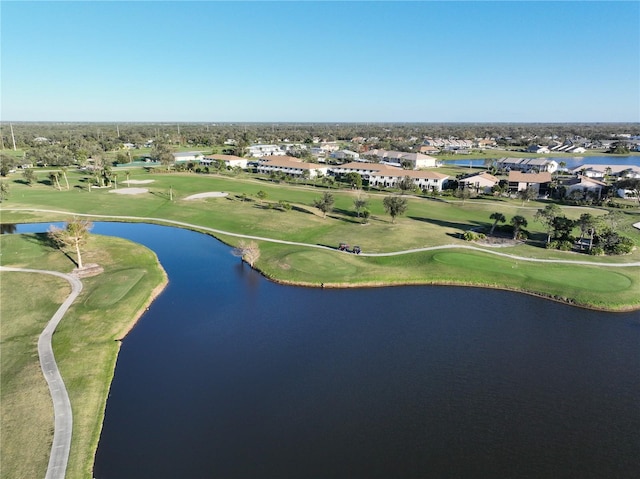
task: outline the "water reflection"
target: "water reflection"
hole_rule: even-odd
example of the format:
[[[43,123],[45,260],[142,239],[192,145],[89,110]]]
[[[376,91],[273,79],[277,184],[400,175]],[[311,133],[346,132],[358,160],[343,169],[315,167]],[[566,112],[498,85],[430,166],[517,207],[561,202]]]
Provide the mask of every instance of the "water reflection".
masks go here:
[[[640,318],[637,313],[611,314],[584,310],[515,293],[474,288],[419,287],[337,290],[287,287],[268,282],[229,253],[229,248],[205,235],[165,227],[97,223],[94,232],[122,236],[144,244],[155,250],[169,275],[170,284],[123,343],[109,399],[95,467],[95,478],[309,477],[330,478],[449,477],[640,477]]]

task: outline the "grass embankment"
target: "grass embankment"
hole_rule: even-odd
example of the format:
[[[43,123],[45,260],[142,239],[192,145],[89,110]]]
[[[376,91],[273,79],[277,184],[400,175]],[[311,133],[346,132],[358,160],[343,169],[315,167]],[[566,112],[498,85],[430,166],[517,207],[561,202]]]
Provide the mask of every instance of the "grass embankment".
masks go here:
[[[152,298],[165,285],[166,277],[153,252],[141,246],[122,239],[91,235],[83,258],[86,263],[98,263],[105,269],[101,275],[83,279],[83,291],[61,322],[53,338],[54,354],[70,396],[73,412],[73,437],[67,473],[68,478],[91,478],[94,454],[98,443],[108,391],[112,379],[121,338],[129,331]],[[53,436],[53,410],[48,389],[40,369],[37,353],[37,337],[70,290],[68,283],[61,279],[33,273],[1,272],[0,313],[2,320],[1,336],[2,348],[0,402],[2,413],[3,435],[0,445],[3,478],[26,477],[44,477]],[[74,265],[63,253],[48,246],[43,235],[5,235],[0,237],[1,265],[71,272]]]
[[[334,210],[325,217],[311,204],[327,189],[318,187],[279,184],[245,175],[235,178],[211,175],[147,173],[140,170],[129,173],[132,180],[154,180],[144,186],[151,192],[140,195],[118,195],[105,190],[86,191],[81,174],[70,175],[72,186],[70,191],[59,191],[44,183],[29,187],[15,181],[7,207],[43,208],[82,213],[167,219],[229,232],[335,248],[341,242],[361,246],[364,253],[381,253],[444,245],[465,246],[470,244],[460,239],[460,234],[472,228],[490,226],[492,212],[502,212],[508,219],[520,214],[527,219],[531,240],[525,245],[500,248],[500,252],[526,257],[586,261],[602,264],[639,262],[640,252],[618,257],[598,257],[543,249],[546,232],[533,215],[547,203],[532,201],[522,205],[521,201],[504,198],[483,197],[463,202],[453,199],[410,198],[408,212],[393,223],[381,204],[387,193],[331,190],[335,197]],[[300,282],[317,285],[431,283],[477,284],[521,290],[574,301],[580,305],[614,310],[639,308],[640,289],[634,278],[640,276],[639,268],[607,269],[610,273],[594,276],[591,267],[567,264],[559,266],[565,275],[549,274],[551,266],[537,263],[524,264],[478,252],[466,250],[459,253],[466,263],[462,266],[448,257],[432,252],[385,258],[346,257],[337,252],[263,243],[257,267],[270,277],[285,282]],[[68,215],[12,212],[5,209],[2,222],[65,220]],[[625,218],[617,230],[640,243],[640,233],[630,225],[640,220],[640,211],[636,208],[623,210]],[[369,200],[370,222],[364,226],[353,209],[353,199],[361,194]],[[574,219],[587,212],[597,216],[605,214],[607,209],[584,207],[563,207],[565,215]],[[604,294],[609,274],[631,278],[620,290]],[[229,197],[185,201],[186,196],[209,191],[226,191]],[[292,204],[292,211],[283,211],[270,207],[282,200]],[[235,245],[240,239],[218,234],[227,243]],[[268,194],[262,201],[255,195],[261,190]],[[500,266],[501,274],[496,273],[492,264]],[[558,282],[558,278],[565,276],[572,279]],[[169,198],[169,188],[173,191],[173,202]],[[335,263],[340,267],[325,267]]]

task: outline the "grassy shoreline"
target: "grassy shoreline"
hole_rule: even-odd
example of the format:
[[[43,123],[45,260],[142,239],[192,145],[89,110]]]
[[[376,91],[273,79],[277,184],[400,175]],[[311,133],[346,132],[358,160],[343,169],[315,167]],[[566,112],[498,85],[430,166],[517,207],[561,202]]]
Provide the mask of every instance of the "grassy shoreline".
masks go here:
[[[92,478],[93,462],[102,427],[107,397],[114,373],[121,340],[135,325],[148,306],[167,285],[167,277],[155,254],[146,248],[122,239],[92,235],[87,247],[86,260],[101,264],[106,271],[100,275],[83,279],[83,291],[62,320],[53,338],[54,353],[70,397],[74,416],[73,433],[67,478]],[[2,393],[3,425],[5,418],[33,417],[28,428],[20,427],[3,432],[2,451],[2,477],[43,477],[47,465],[53,430],[51,400],[39,367],[37,353],[33,353],[35,341],[58,305],[35,300],[52,296],[60,303],[65,286],[61,283],[53,283],[33,273],[2,272],[0,311],[3,317],[2,332],[3,355],[2,360]],[[74,266],[64,254],[47,246],[37,235],[5,235],[0,238],[3,253],[0,259],[3,265],[69,272]],[[17,291],[26,291],[30,284],[33,289],[33,314],[24,315],[25,305],[21,295],[11,294]],[[13,359],[27,356],[27,366],[16,367]],[[36,451],[26,461],[24,454],[30,450]],[[23,435],[14,435],[19,430]]]
[[[616,268],[618,275],[608,276],[617,281],[623,276],[622,291],[602,293],[604,279],[594,272],[595,266],[564,264],[560,282],[554,277],[543,277],[549,266],[540,264],[518,265],[519,276],[513,269],[518,259],[483,258],[496,248],[482,248],[489,252],[464,251],[465,259],[448,264],[435,260],[432,253],[411,254],[404,257],[377,259],[341,255],[334,248],[342,242],[360,246],[364,253],[387,253],[431,247],[464,247],[470,245],[460,237],[466,230],[491,227],[489,215],[499,211],[508,219],[519,214],[527,219],[530,238],[527,243],[500,248],[500,252],[529,259],[541,259],[585,261],[603,265],[640,262],[640,249],[626,256],[604,257],[544,249],[546,234],[543,224],[536,221],[535,213],[549,203],[542,201],[523,202],[507,198],[485,197],[464,201],[453,198],[408,197],[408,213],[392,222],[384,210],[382,200],[389,192],[330,189],[335,199],[334,210],[325,217],[312,205],[328,188],[321,186],[278,183],[243,173],[238,176],[148,172],[141,170],[131,171],[128,175],[133,180],[152,180],[144,185],[150,191],[141,195],[117,195],[106,190],[88,191],[85,186],[86,175],[81,172],[69,173],[70,190],[59,191],[44,182],[31,187],[14,180],[11,197],[0,209],[2,223],[14,222],[63,221],[74,213],[94,215],[95,220],[145,222],[163,224],[184,223],[180,226],[209,234],[231,246],[236,246],[243,235],[310,245],[303,252],[296,246],[260,242],[261,256],[255,266],[269,279],[289,284],[346,286],[412,284],[475,284],[540,295],[547,298],[564,299],[569,303],[607,311],[639,309],[640,286],[633,276],[640,276],[640,267]],[[640,221],[640,209],[631,202],[622,211],[623,219],[616,230],[640,244],[640,232],[630,225]],[[606,207],[567,207],[562,209],[567,218],[576,219],[585,212],[599,217],[607,213]],[[353,200],[362,195],[369,201],[370,219],[366,225],[353,211]],[[213,191],[228,192],[228,197],[185,200],[190,195]],[[69,213],[50,213],[31,211],[12,211],[8,208],[38,209],[64,211]],[[282,201],[292,206],[288,212],[277,207]],[[504,274],[496,275],[494,263],[501,265]],[[266,193],[266,198],[258,198],[258,191]],[[585,291],[593,294],[595,299],[589,300]]]

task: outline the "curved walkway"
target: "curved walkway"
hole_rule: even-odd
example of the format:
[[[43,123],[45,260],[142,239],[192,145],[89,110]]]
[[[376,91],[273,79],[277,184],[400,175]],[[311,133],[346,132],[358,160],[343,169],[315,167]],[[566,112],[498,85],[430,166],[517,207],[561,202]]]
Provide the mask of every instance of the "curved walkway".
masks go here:
[[[54,434],[52,447],[45,479],[64,479],[68,462],[72,433],[72,410],[68,394],[54,358],[51,341],[53,333],[62,318],[82,289],[82,282],[73,276],[53,271],[18,268],[0,266],[0,271],[36,273],[53,275],[63,278],[71,284],[72,290],[70,294],[56,312],[39,337],[38,344],[38,351],[41,367],[51,393],[54,409]]]
[[[283,244],[315,248],[340,253],[345,253],[334,248],[322,245],[305,243],[234,233],[208,227],[161,218],[129,216],[103,215],[75,213],[66,211],[25,208],[2,208],[7,211],[26,211],[50,213],[79,216],[93,218],[117,220],[147,221],[159,224],[173,225],[201,231],[234,237]],[[610,267],[640,267],[640,262],[618,263],[606,263],[582,260],[542,259],[519,256],[505,253],[501,253],[494,250],[468,245],[449,244],[383,253],[360,253],[359,256],[379,257],[400,255],[428,251],[447,249],[463,249],[472,250],[516,260],[543,263],[552,263]]]

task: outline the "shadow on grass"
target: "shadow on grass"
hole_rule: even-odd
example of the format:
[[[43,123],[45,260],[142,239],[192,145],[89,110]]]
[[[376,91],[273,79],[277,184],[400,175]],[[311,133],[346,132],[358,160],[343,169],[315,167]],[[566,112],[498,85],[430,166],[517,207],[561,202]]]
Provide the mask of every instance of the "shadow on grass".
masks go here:
[[[362,222],[355,218],[340,216],[333,214],[327,214],[326,216],[329,218],[352,224],[359,224]]]
[[[436,225],[442,227],[458,229],[462,231],[466,231],[472,228],[483,227],[489,227],[492,225],[482,222],[476,221],[468,223],[459,223],[429,218],[420,217],[412,216],[408,216],[408,218],[414,220],[428,223]]]
[[[78,264],[75,259],[71,257],[68,253],[53,240],[48,233],[36,233],[27,236],[27,240],[40,246],[46,249],[54,250],[58,250],[64,254],[77,268]]]

